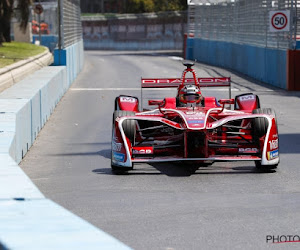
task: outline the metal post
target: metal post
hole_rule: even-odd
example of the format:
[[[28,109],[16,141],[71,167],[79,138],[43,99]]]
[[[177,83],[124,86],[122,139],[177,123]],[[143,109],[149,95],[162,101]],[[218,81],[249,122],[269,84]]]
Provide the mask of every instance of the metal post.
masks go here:
[[[41,36],[41,15],[39,12],[38,16],[39,30],[39,42],[40,44],[38,45],[42,45]],[[39,0],[39,4],[41,4],[41,1]]]
[[[40,18],[41,14],[38,14],[38,18],[39,28],[39,45],[42,45],[41,36],[41,16]]]
[[[291,9],[291,15],[290,19],[292,20],[293,24],[292,26],[291,24],[291,33],[290,33],[292,41],[291,40],[292,45],[291,47],[292,50],[296,50],[296,46],[297,40],[296,35],[297,37],[297,2],[296,0],[292,0]],[[293,31],[292,29],[293,27]]]
[[[101,13],[104,13],[104,0],[101,0]]]
[[[63,0],[58,0],[58,37],[59,35],[58,42],[58,47],[60,51],[64,46],[63,37]]]

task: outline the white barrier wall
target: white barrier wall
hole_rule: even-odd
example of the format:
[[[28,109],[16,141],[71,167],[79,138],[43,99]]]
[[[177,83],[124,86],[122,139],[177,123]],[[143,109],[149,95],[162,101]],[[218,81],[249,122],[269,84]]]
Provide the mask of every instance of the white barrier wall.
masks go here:
[[[25,155],[31,146],[39,132],[49,118],[56,105],[67,89],[66,74],[66,68],[62,66],[56,67],[46,67],[36,72],[29,77],[1,93],[0,94],[0,112],[2,112],[0,118],[0,131],[6,132],[15,132],[14,138],[10,143],[8,151],[18,164]],[[0,153],[4,153],[6,149],[2,149]]]
[[[45,197],[31,181],[18,165],[33,143],[39,132],[45,124],[61,98],[67,90],[80,71],[83,65],[82,43],[67,50],[65,55],[76,60],[69,60],[69,66],[52,66],[43,68],[0,94],[0,249],[108,249],[130,249],[122,243],[83,220]],[[72,55],[68,53],[79,53],[79,55]]]

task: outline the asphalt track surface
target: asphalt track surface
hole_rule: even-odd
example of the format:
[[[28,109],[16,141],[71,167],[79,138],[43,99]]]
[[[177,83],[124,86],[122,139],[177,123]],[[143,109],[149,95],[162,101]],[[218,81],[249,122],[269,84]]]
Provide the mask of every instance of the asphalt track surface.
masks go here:
[[[179,58],[163,52],[134,52],[88,51],[85,55],[85,65],[82,72],[58,105],[50,119],[41,132],[33,146],[22,162],[21,167],[47,198],[49,198],[135,249],[300,249],[300,242],[280,243],[267,242],[267,236],[277,236],[300,235],[300,126],[300,93],[288,92],[257,83],[222,69],[197,63],[195,67],[199,77],[222,76],[231,76],[233,81],[233,95],[249,92],[254,92],[260,96],[262,107],[273,107],[277,112],[281,161],[277,172],[261,173],[255,170],[254,162],[216,163],[210,167],[198,169],[192,166],[168,163],[160,164],[138,164],[133,171],[123,175],[114,175],[110,168],[111,126],[114,98],[120,94],[140,95],[140,77],[180,77],[183,67]],[[227,90],[218,89],[214,90],[203,90],[204,94],[220,97],[227,97]],[[295,240],[299,238],[288,238]]]

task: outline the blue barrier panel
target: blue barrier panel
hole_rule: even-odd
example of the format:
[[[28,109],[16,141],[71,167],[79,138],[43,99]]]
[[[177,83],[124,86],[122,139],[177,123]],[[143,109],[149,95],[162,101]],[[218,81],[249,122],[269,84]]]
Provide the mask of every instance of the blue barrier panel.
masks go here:
[[[49,48],[49,49],[52,53],[56,47],[58,43],[58,36],[56,35],[41,35],[41,42],[40,44]],[[33,43],[36,43],[34,42],[39,41],[39,35],[33,35]]]
[[[187,51],[187,59],[195,59],[202,62],[214,65],[231,69],[261,81],[271,84],[271,85],[286,89],[287,87],[287,79],[286,81],[287,71],[286,67],[287,62],[285,50],[267,48],[252,46],[244,44],[238,44],[226,42],[205,40],[204,39],[188,39],[188,40],[193,40],[193,53],[192,57]]]
[[[67,71],[68,73],[67,80],[70,86],[72,82],[73,82],[81,70],[83,66],[84,61],[83,50],[83,42],[81,39],[81,41],[66,48],[61,50],[57,49],[54,50],[54,61],[53,65],[56,66],[67,66]]]
[[[194,50],[193,52],[194,48],[193,50],[194,46],[194,38],[187,38],[186,43],[186,53],[185,57],[187,60],[191,60],[193,58]]]

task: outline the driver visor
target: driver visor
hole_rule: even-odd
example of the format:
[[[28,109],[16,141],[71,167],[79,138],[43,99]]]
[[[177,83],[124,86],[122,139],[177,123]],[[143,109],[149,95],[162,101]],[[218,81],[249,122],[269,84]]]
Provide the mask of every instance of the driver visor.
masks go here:
[[[194,101],[198,101],[200,99],[200,95],[196,94],[184,94],[184,100],[186,100],[188,102]]]

